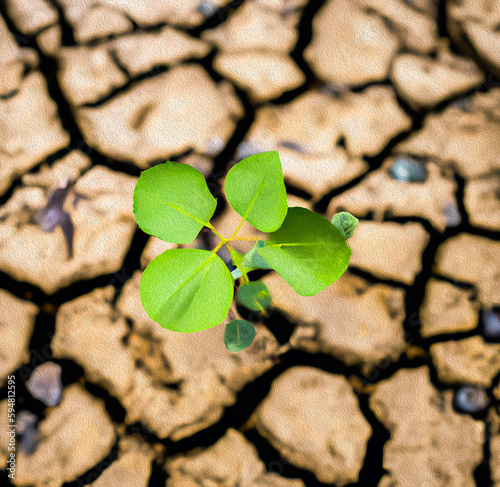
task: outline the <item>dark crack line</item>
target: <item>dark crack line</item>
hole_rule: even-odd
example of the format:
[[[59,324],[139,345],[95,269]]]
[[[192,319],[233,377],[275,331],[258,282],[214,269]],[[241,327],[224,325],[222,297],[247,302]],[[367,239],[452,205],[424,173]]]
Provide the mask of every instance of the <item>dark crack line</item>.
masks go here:
[[[428,116],[442,113],[446,108],[464,98],[480,91],[487,91],[482,88],[480,90],[476,87],[466,92],[450,97],[428,110],[416,111],[411,108],[406,101],[401,98],[395,88],[390,84],[383,82],[375,85],[390,86],[394,89],[398,106],[411,118],[412,122],[411,128],[398,134],[386,145],[384,149],[374,156],[364,156],[363,159],[368,164],[369,168],[366,172],[350,181],[331,190],[319,199],[315,206],[314,210],[320,213],[325,213],[331,200],[337,196],[351,189],[364,181],[370,175],[380,169],[385,160],[389,157],[395,155],[397,146],[422,129]],[[353,92],[361,92],[369,85],[365,85],[356,90],[350,90]],[[456,179],[461,179],[459,175],[454,171]],[[463,205],[463,199],[456,202]],[[460,216],[466,215],[465,210]]]
[[[112,90],[105,96],[94,102],[90,102],[80,105],[75,109],[88,108],[98,108],[116,99],[120,94],[129,92],[135,87],[144,81],[150,79],[155,78],[172,70],[182,66],[201,65],[205,67],[210,66],[211,60],[214,54],[213,50],[204,58],[200,58],[196,57],[184,59],[176,65],[166,64],[157,64],[149,70],[134,77],[130,77],[128,70],[120,61],[115,51],[111,49],[109,52],[118,69],[129,79],[126,83]],[[219,76],[216,82],[220,82],[223,78]]]
[[[289,479],[300,479],[308,487],[325,487],[335,485],[333,484],[327,484],[319,481],[311,471],[296,466],[283,457],[279,451],[265,438],[255,429],[251,429],[244,433],[246,439],[256,447],[260,459],[265,465],[267,471],[275,473]],[[353,487],[353,484],[346,484],[346,487]]]
[[[192,28],[186,29],[185,32],[195,38],[199,38],[205,30],[215,29],[222,24],[240,7],[244,4],[244,0],[232,0],[227,4],[221,7],[205,20],[202,24]]]
[[[113,89],[105,96],[94,102],[89,102],[81,105],[76,109],[94,108],[98,108],[116,99],[120,94],[129,92],[136,86],[140,84],[145,80],[152,79],[169,71],[172,69],[169,65],[164,64],[162,65],[157,65],[147,72],[128,80],[125,84]]]
[[[412,289],[412,284],[407,284],[401,281],[397,281],[392,279],[385,279],[374,275],[368,270],[357,267],[351,263],[349,266],[349,272],[354,275],[358,276],[362,278],[371,284],[375,285],[380,284],[386,285],[398,289],[402,289],[406,292]]]
[[[20,188],[25,187],[22,181],[23,176],[27,174],[35,174],[39,173],[41,168],[45,166],[51,167],[54,163],[68,154],[69,152],[67,148],[63,148],[47,156],[42,160],[21,175],[15,178],[10,185],[10,186],[3,195],[0,196],[0,207],[4,206],[12,196],[15,191]]]
[[[118,439],[116,439],[114,444],[109,454],[102,460],[96,465],[91,468],[81,475],[77,477],[74,481],[64,483],[62,487],[83,487],[90,484],[94,483],[106,469],[110,467],[114,462],[118,460],[119,450]]]
[[[52,5],[57,11],[59,19],[59,26],[61,27],[62,35],[61,41],[64,46],[73,46],[77,45],[74,37],[74,33],[73,28],[67,19],[66,14],[64,10],[57,0],[48,0],[50,5]]]
[[[370,396],[367,394],[360,394],[358,397],[359,407],[362,413],[372,428],[372,434],[368,441],[366,448],[366,453],[362,467],[359,473],[358,480],[353,486],[360,487],[377,487],[386,472],[383,466],[384,447],[391,437],[389,430],[378,419],[370,407],[369,402]]]
[[[326,195],[322,196],[314,206],[314,211],[321,213],[325,213],[331,200],[335,197],[361,183],[372,173],[380,169],[383,163],[389,156],[393,155],[394,148],[408,137],[414,131],[416,126],[421,127],[422,122],[415,123],[415,120],[411,128],[408,130],[398,134],[386,145],[384,149],[375,156],[369,157],[367,156],[363,157],[369,168],[366,172],[350,181],[329,191]]]
[[[108,49],[109,54],[112,60],[115,64],[118,69],[127,79],[131,79],[132,77],[129,71],[126,66],[122,63],[115,48],[110,48],[112,49]]]
[[[492,426],[490,421],[486,419],[485,426],[485,431],[483,449],[483,459],[481,463],[475,468],[473,474],[477,487],[493,487],[494,483],[490,463],[492,457],[490,445],[491,437],[491,430]]]
[[[151,468],[151,475],[149,480],[148,487],[165,487],[168,479],[169,479],[169,475],[158,462],[157,460],[153,460]]]
[[[291,367],[302,365],[310,366],[331,373],[349,377],[355,375],[362,379],[363,377],[360,373],[360,366],[347,366],[337,359],[328,354],[313,354],[297,350],[291,350],[280,356],[273,367],[251,382],[245,385],[236,395],[236,400],[234,404],[225,408],[222,417],[214,424],[186,438],[176,441],[160,438],[140,422],[129,426],[127,430],[128,434],[134,433],[139,434],[146,440],[152,443],[160,443],[164,445],[170,457],[180,454],[184,454],[198,447],[208,448],[224,436],[228,428],[241,430],[253,414],[258,406],[268,394],[275,379]]]
[[[112,282],[109,283],[115,286],[115,295],[112,304],[115,305],[117,300],[121,293],[125,284],[130,276],[131,278],[135,271],[140,270],[141,268],[140,260],[145,247],[150,237],[149,235],[143,232],[140,228],[136,228],[136,231],[134,235],[128,251],[126,255],[121,269],[113,274]]]
[[[140,270],[140,258],[149,238],[150,237],[137,227],[122,265],[118,270],[112,273],[104,274],[91,278],[75,282],[59,290],[52,294],[46,294],[38,287],[30,283],[19,281],[4,272],[0,272],[0,277],[1,287],[7,290],[12,294],[20,299],[29,300],[41,308],[48,306],[53,306],[57,307],[67,302],[87,294],[97,288],[101,288],[110,285],[115,286],[115,300],[116,300],[126,282],[133,274],[136,270]]]
[[[39,70],[45,78],[50,98],[55,101],[58,113],[62,126],[68,133],[70,137],[70,141],[66,150],[68,153],[72,150],[79,150],[91,158],[93,165],[102,165],[114,170],[118,170],[123,173],[136,176],[140,175],[140,169],[130,161],[116,161],[100,153],[97,149],[89,147],[79,128],[73,115],[72,108],[64,96],[57,77],[57,73],[59,68],[57,60],[44,54],[35,41],[35,37],[27,39],[27,47],[31,47],[36,51],[39,58]],[[9,29],[18,38],[24,39],[26,38],[17,28],[6,12],[5,3],[0,2],[0,13],[4,18]]]
[[[287,181],[285,176],[285,183],[287,194],[290,195],[296,196],[302,199],[309,201],[313,199],[313,195],[305,190],[294,185]]]
[[[301,16],[296,28],[298,34],[298,38],[296,43],[290,54],[290,56],[305,76],[305,80],[302,85],[286,92],[267,103],[277,105],[291,102],[303,94],[312,89],[318,88],[324,84],[315,74],[304,58],[304,51],[310,43],[313,37],[313,21],[318,12],[325,4],[327,0],[319,0],[307,3],[302,10]]]

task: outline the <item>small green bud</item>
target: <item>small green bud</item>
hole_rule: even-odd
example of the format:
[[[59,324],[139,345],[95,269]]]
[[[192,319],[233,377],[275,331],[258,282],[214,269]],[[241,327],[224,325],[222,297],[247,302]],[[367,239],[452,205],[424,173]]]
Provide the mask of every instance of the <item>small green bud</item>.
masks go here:
[[[332,217],[332,223],[344,236],[347,239],[351,237],[359,224],[359,220],[348,212],[340,212]]]

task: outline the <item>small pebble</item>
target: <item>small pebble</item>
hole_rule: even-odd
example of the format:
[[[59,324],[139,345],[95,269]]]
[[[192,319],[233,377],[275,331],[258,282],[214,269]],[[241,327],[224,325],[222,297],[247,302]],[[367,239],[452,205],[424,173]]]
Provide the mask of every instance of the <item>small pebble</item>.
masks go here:
[[[29,428],[33,428],[37,422],[37,416],[31,412],[27,410],[22,410],[17,413],[16,419],[17,427],[17,433],[21,435],[25,433]]]
[[[428,176],[426,168],[418,162],[408,157],[397,157],[394,161],[389,173],[392,178],[399,181],[414,182],[419,182],[421,183],[426,181]]]
[[[485,310],[483,314],[483,318],[484,334],[486,338],[500,339],[500,307],[496,307],[489,309]]]
[[[36,451],[38,444],[38,432],[37,425],[38,419],[36,415],[26,410],[21,410],[17,415],[16,419],[17,425],[17,431],[19,438],[20,449],[27,454],[32,454]]]
[[[443,213],[444,213],[446,219],[446,223],[447,227],[454,227],[458,226],[461,222],[461,217],[457,207],[456,204],[450,204],[452,203],[445,205],[444,209]]]
[[[197,8],[199,13],[206,17],[212,16],[215,12],[216,10],[214,5],[210,2],[206,0],[204,0],[199,3],[198,8]]]
[[[465,413],[470,413],[470,414],[482,412],[489,406],[489,398],[484,388],[476,386],[463,386],[455,393],[455,405],[457,409]]]
[[[52,362],[46,362],[35,369],[26,383],[26,387],[32,396],[42,402],[47,406],[55,406],[60,403],[62,394],[61,368],[59,365]]]

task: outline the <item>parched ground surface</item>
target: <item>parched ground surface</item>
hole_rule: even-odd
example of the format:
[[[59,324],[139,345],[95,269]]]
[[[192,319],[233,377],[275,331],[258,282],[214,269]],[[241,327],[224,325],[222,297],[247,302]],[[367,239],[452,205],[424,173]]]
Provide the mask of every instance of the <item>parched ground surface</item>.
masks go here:
[[[118,0],[2,0],[0,12],[0,425],[7,424],[7,376],[16,376],[17,468],[15,480],[7,478],[8,435],[0,436],[0,484],[30,487],[192,487],[314,486],[405,487],[500,487],[500,2],[487,0],[158,0],[154,2]],[[218,202],[215,227],[228,234],[238,221],[222,194],[223,177],[230,165],[253,153],[277,149],[280,153],[291,206],[309,207],[331,218],[337,211],[348,210],[362,220],[350,243],[353,253],[349,271],[333,285],[310,299],[298,296],[273,273],[262,275],[275,299],[269,317],[261,319],[253,346],[239,354],[230,354],[223,345],[223,326],[189,336],[161,329],[143,312],[138,291],[142,271],[155,256],[172,245],[144,235],[135,225],[131,196],[140,171],[168,159],[190,164],[202,172]],[[204,231],[191,246],[211,249],[215,243]],[[249,315],[244,309],[232,307],[229,318]],[[256,234],[246,224],[241,233]]]

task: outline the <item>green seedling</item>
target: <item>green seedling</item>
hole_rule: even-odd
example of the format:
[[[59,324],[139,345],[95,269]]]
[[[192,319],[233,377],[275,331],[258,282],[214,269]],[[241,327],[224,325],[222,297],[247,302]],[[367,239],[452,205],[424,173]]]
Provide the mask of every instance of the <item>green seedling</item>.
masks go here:
[[[155,258],[144,271],[140,285],[140,297],[146,313],[161,326],[173,331],[187,333],[205,330],[218,325],[225,320],[234,296],[235,283],[239,284],[237,300],[248,309],[265,314],[272,298],[265,284],[259,281],[250,282],[249,273],[257,269],[273,269],[301,296],[315,295],[330,285],[344,273],[349,263],[351,250],[346,241],[357,225],[357,219],[346,213],[334,217],[333,224],[320,214],[300,207],[288,208],[281,164],[277,150],[251,156],[237,163],[227,174],[224,187],[227,201],[242,218],[230,237],[222,236],[210,222],[216,207],[216,199],[211,195],[203,175],[191,166],[169,161],[142,172],[134,190],[134,212],[136,220],[142,230],[163,240],[184,245],[195,239],[203,227],[210,229],[221,241],[213,250],[181,249],[167,250]],[[225,336],[226,347],[233,352],[241,351],[252,344],[256,332],[253,324],[244,320],[235,320],[226,325]],[[261,232],[269,233],[267,240],[255,239],[256,243],[250,251],[243,255],[233,249],[230,242],[238,240],[238,232],[246,220]],[[224,245],[229,248],[235,269],[232,273],[216,252]]]

